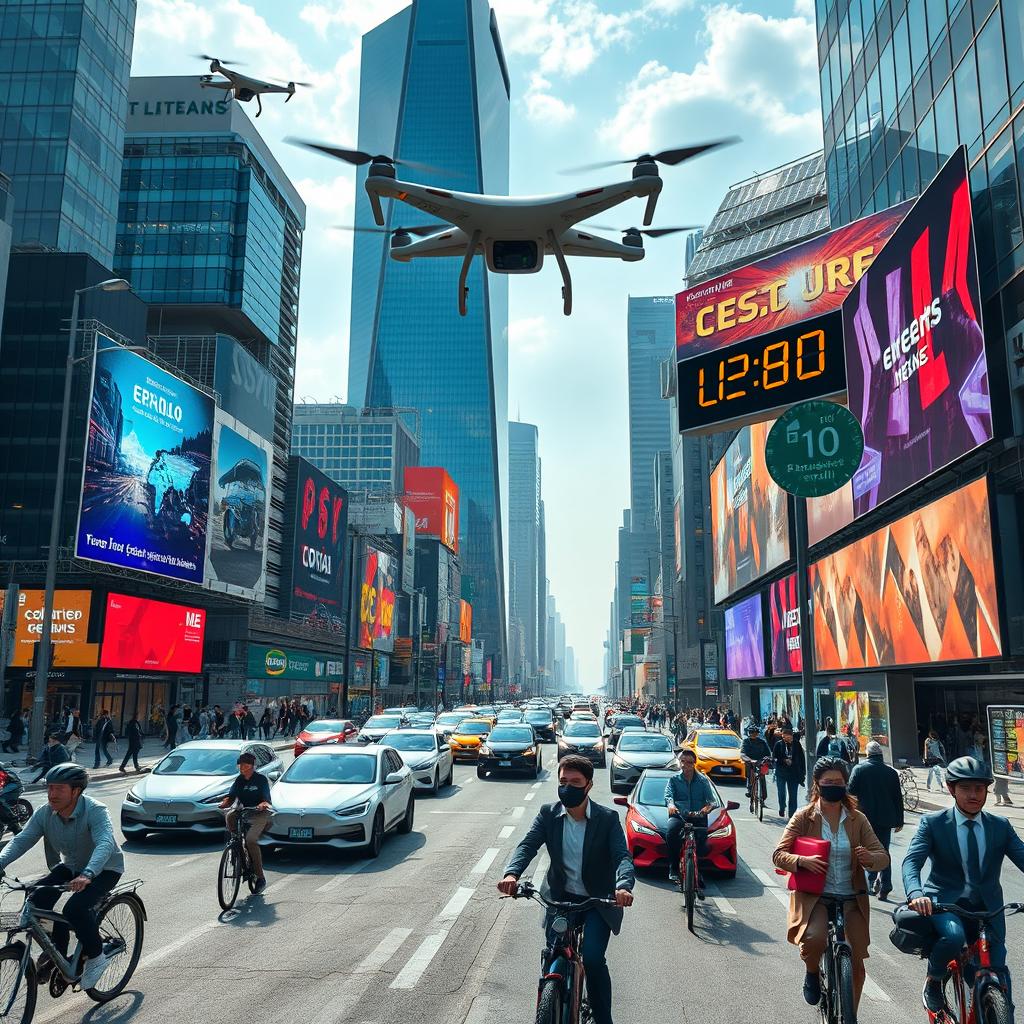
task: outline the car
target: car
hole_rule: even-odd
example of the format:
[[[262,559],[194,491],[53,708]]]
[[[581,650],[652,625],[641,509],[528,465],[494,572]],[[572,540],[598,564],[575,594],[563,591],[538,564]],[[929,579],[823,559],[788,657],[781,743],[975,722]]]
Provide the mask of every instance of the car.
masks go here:
[[[488,706],[477,708],[473,717],[488,720],[492,726],[496,724],[498,712],[492,707]]]
[[[597,722],[597,717],[589,710],[574,710],[568,719],[571,721],[586,721]]]
[[[555,742],[557,738],[556,733],[556,719],[549,708],[528,707],[522,717],[523,721],[531,726],[537,735],[538,740],[542,742]]]
[[[306,728],[301,731],[295,739],[293,753],[297,757],[311,747],[327,743],[343,743],[357,735],[359,730],[351,720],[326,719],[317,719],[307,724]]]
[[[224,814],[217,805],[223,800],[238,774],[237,759],[242,752],[251,751],[256,759],[256,770],[274,781],[282,774],[283,766],[275,750],[268,743],[231,739],[190,740],[175,747],[146,775],[134,784],[123,799],[120,812],[121,831],[126,838],[142,838],[149,833],[172,833],[223,834],[225,827]]]
[[[628,849],[636,867],[641,870],[668,866],[667,830],[669,817],[665,797],[666,781],[675,773],[668,770],[646,769],[628,796],[615,796],[614,803],[627,807],[625,829]],[[714,805],[708,816],[708,855],[701,860],[701,869],[713,871],[724,878],[734,878],[737,870],[737,852],[736,829],[729,812],[738,809],[739,803],[732,801],[725,804],[713,783]]]
[[[460,723],[468,718],[474,717],[472,712],[463,711],[441,713],[434,719],[433,730],[447,742],[453,732]]]
[[[499,724],[518,723],[523,721],[523,713],[517,709],[511,708],[505,709],[498,712],[495,724]]]
[[[671,740],[663,734],[633,732],[628,729],[621,734],[611,762],[609,780],[612,791],[627,792],[632,789],[644,770],[650,768],[679,770],[679,765]]]
[[[379,855],[386,832],[395,829],[401,833],[411,832],[414,820],[413,774],[398,752],[389,746],[370,744],[362,747],[346,744],[313,748],[292,763],[271,789],[271,800],[274,810],[269,826],[260,839],[260,846],[322,846],[340,849],[362,849],[370,858]]]
[[[361,728],[357,737],[358,741],[364,743],[377,743],[387,733],[396,729],[402,728],[407,724],[404,716],[380,714],[370,717]]]
[[[596,765],[603,768],[607,766],[605,750],[605,742],[599,726],[596,722],[578,721],[568,721],[559,738],[557,748],[559,761],[568,754],[577,754],[587,757]]]
[[[441,786],[451,786],[453,782],[453,768],[454,760],[449,745],[431,729],[419,729],[412,728],[389,732],[380,742],[398,751],[412,772],[414,789],[427,791],[436,797]]]
[[[745,765],[740,756],[741,742],[737,734],[727,729],[701,729],[694,730],[686,737],[683,746],[694,751],[697,758],[697,769],[713,779],[741,781],[745,780]]]
[[[432,729],[435,721],[435,714],[432,712],[411,712],[407,717],[407,723],[410,728],[423,729]]]
[[[475,760],[478,756],[480,747],[493,728],[493,724],[490,719],[471,717],[463,720],[453,732],[449,740],[449,745],[455,760]]]
[[[611,719],[609,725],[609,746],[615,746],[623,729],[626,725],[641,727],[646,731],[646,724],[643,719],[636,715],[630,714],[618,714]]]
[[[542,754],[536,734],[531,726],[524,724],[500,724],[495,727],[479,750],[477,765],[477,774],[479,778],[503,772],[526,772],[534,779],[538,778],[542,767]]]

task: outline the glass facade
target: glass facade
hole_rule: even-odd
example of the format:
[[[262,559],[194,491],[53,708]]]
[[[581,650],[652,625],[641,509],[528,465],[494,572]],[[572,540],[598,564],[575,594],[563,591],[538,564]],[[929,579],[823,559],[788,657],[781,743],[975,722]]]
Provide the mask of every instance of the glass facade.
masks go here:
[[[505,647],[504,538],[507,534],[507,278],[487,275],[482,260],[476,260],[469,275],[469,313],[460,318],[457,308],[460,260],[428,259],[402,264],[389,260],[385,235],[357,234],[354,255],[348,400],[374,407],[412,407],[421,412],[423,464],[444,466],[460,488],[462,534],[460,546],[464,575],[470,578],[475,634],[484,640],[497,677],[504,677]],[[431,185],[507,195],[509,93],[497,30],[486,0],[419,0],[364,37],[361,74],[359,146],[369,151],[393,153],[446,170],[441,175],[415,176]],[[423,223],[430,217],[397,202],[388,206],[388,226]],[[357,188],[356,223],[361,226],[373,224],[365,190]]]
[[[509,681],[522,685],[535,676],[542,661],[538,648],[538,613],[545,597],[545,581],[540,570],[541,516],[541,467],[537,426],[513,421],[509,427]]]
[[[14,244],[87,253],[109,268],[113,256],[130,64],[137,0],[5,0],[0,6],[0,169],[11,177],[15,201]]]

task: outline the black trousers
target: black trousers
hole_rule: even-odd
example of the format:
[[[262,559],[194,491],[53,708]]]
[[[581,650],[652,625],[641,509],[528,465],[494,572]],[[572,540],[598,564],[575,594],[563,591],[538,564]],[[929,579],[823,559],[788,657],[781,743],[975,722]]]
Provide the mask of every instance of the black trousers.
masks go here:
[[[669,819],[666,838],[669,851],[669,858],[670,870],[678,870],[682,850],[684,821],[680,815],[672,815]],[[707,856],[708,850],[708,844],[707,839],[708,831],[706,827],[698,827],[693,830],[698,860]]]
[[[124,757],[120,766],[121,770],[125,769],[129,760],[132,758],[136,771],[141,771],[140,767],[138,757],[141,748],[137,747],[129,747]]]
[[[103,951],[95,908],[116,885],[122,875],[118,872],[106,870],[99,873],[83,891],[71,894],[64,907],[62,913],[81,942],[85,956],[96,957]],[[64,885],[77,875],[68,865],[60,864],[36,884],[51,888],[37,889],[29,898],[33,905],[42,909],[52,910],[64,892],[56,886]],[[55,924],[53,933],[55,946],[67,956],[69,937],[67,925]]]

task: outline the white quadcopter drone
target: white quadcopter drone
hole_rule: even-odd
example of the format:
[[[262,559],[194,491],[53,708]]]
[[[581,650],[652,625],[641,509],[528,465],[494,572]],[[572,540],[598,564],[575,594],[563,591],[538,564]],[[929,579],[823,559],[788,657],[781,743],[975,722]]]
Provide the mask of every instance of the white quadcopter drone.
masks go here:
[[[309,83],[290,81],[286,83],[278,83],[251,78],[228,68],[240,66],[238,62],[222,60],[205,54],[198,54],[197,59],[209,60],[210,73],[200,76],[200,85],[205,88],[221,89],[240,102],[248,102],[255,98],[258,106],[256,118],[262,113],[261,94],[287,94],[286,104],[294,95],[297,87],[310,87]],[[220,74],[223,78],[214,78]]]
[[[574,169],[568,174],[633,163],[631,180],[568,194],[532,197],[510,197],[458,192],[444,188],[401,181],[396,176],[396,164],[431,174],[446,174],[436,168],[406,160],[299,140],[288,140],[356,166],[370,164],[365,185],[377,227],[355,227],[350,230],[390,234],[390,257],[405,262],[424,257],[462,257],[458,299],[460,315],[467,315],[468,273],[474,256],[482,253],[491,272],[506,274],[528,274],[540,271],[546,254],[553,255],[562,275],[563,312],[567,317],[572,311],[572,284],[566,256],[617,258],[630,263],[644,259],[643,236],[654,238],[694,229],[690,227],[623,228],[621,243],[596,236],[581,221],[604,212],[631,198],[646,198],[643,225],[650,226],[663,184],[657,164],[675,165],[739,139],[725,139],[643,155],[634,160],[612,161]],[[389,229],[385,225],[381,197],[398,200],[445,222]],[[599,232],[619,229],[593,226]]]

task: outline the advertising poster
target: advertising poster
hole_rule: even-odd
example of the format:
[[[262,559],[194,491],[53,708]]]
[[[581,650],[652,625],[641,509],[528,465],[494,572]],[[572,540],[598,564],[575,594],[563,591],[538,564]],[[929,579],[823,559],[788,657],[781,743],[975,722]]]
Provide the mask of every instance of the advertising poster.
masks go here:
[[[987,481],[980,479],[907,515],[813,564],[810,579],[814,609],[815,670],[842,671],[866,667],[884,667],[999,658],[1001,646]]]
[[[756,594],[725,609],[726,653],[726,667],[727,677],[732,680],[760,678],[765,676],[765,665],[761,600],[760,594]]]
[[[675,574],[677,579],[685,579],[684,566],[684,548],[682,543],[681,516],[680,502],[678,500],[674,502],[673,511],[674,548],[675,562]]]
[[[986,708],[989,729],[990,759],[994,774],[1000,777],[1020,781],[1024,780],[1024,706],[1003,706],[991,705]]]
[[[202,671],[204,637],[206,613],[204,609],[112,593],[108,594],[100,662],[101,668],[171,672],[197,673]]]
[[[460,641],[465,644],[471,643],[472,639],[472,606],[468,601],[460,600],[460,615],[459,619],[460,635]]]
[[[413,511],[416,518],[415,527],[418,535],[439,538],[444,545],[457,554],[459,549],[459,490],[446,471],[439,467],[410,467],[404,470],[405,505]]]
[[[75,556],[202,585],[206,551],[214,411],[214,400],[146,359],[104,337],[97,337]]]
[[[359,646],[364,649],[390,651],[393,646],[395,599],[395,558],[368,545],[365,550],[360,597],[360,609]]]
[[[714,598],[716,604],[725,600],[733,593],[783,564],[790,556],[788,504],[787,496],[768,474],[764,454],[765,440],[774,420],[742,428],[711,475],[711,495]]]
[[[251,678],[272,678],[306,680],[326,679],[337,680],[344,678],[344,662],[340,659],[330,659],[326,656],[288,648],[263,646],[249,643],[247,653],[247,675]]]
[[[407,507],[402,510],[403,539],[402,556],[402,590],[408,594],[413,594],[415,586],[415,545],[416,533],[414,513]]]
[[[206,571],[207,584],[210,588],[250,599],[260,600],[264,597],[268,523],[268,497],[271,487],[272,445],[256,433],[218,409],[215,418],[209,536]]]
[[[51,618],[51,641],[54,646],[53,668],[96,667],[99,656],[99,644],[88,642],[90,621],[92,592],[88,590],[57,590],[54,594]],[[32,667],[36,646],[41,639],[44,599],[44,590],[20,590],[12,655],[9,664],[13,667]],[[0,615],[4,607],[5,592],[0,589]]]
[[[910,206],[908,202],[862,219],[676,294],[677,356],[680,360],[752,337],[768,333],[838,308],[857,280],[866,272]]]
[[[868,742],[874,740],[885,748],[889,746],[889,733],[886,701],[883,694],[869,691],[839,688],[838,683],[835,695],[836,721],[838,729],[842,732],[849,726],[852,735],[857,742],[861,755],[865,756]]]
[[[214,386],[219,395],[219,404],[222,409],[265,439],[273,440],[277,386],[274,376],[254,358],[240,343],[220,334],[216,343]]]
[[[799,674],[802,669],[801,638],[801,621],[797,591],[797,577],[795,573],[772,583],[769,592],[769,605],[771,640],[771,666],[773,675]]]

